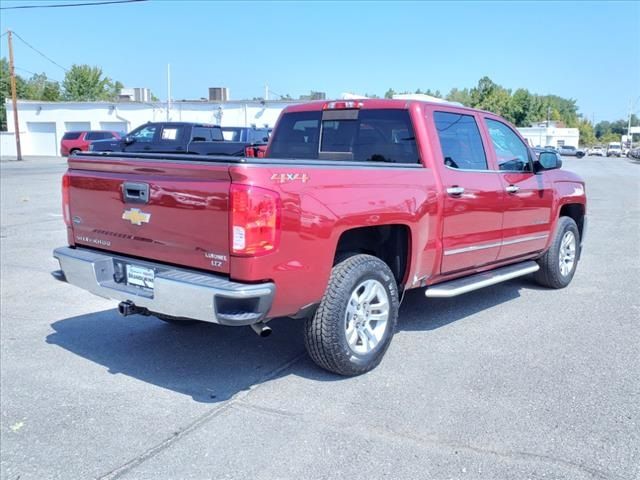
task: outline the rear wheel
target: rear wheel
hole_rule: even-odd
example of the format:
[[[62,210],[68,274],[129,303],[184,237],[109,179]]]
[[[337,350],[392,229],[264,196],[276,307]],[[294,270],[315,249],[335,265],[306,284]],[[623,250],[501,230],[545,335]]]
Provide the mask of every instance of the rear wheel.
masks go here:
[[[70,150],[70,155],[74,155],[81,151],[80,149],[74,149]]]
[[[558,220],[552,243],[549,249],[538,261],[541,269],[535,273],[535,280],[542,285],[551,288],[558,289],[566,287],[571,281],[575,273],[578,261],[579,241],[580,235],[575,221],[569,217],[560,217]]]
[[[326,292],[314,316],[305,322],[305,345],[312,360],[321,367],[332,372],[347,376],[359,375],[373,369],[379,364],[391,341],[396,326],[399,304],[397,287],[394,276],[388,266],[378,258],[368,255],[356,255],[345,259],[334,266]]]

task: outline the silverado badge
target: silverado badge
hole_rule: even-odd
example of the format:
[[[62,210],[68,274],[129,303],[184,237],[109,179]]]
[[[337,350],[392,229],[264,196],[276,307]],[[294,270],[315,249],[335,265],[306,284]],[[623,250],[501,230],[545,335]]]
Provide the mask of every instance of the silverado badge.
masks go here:
[[[140,226],[144,223],[148,223],[150,220],[151,214],[143,212],[137,208],[132,208],[132,209],[124,211],[122,215],[122,220],[128,220],[134,225]]]

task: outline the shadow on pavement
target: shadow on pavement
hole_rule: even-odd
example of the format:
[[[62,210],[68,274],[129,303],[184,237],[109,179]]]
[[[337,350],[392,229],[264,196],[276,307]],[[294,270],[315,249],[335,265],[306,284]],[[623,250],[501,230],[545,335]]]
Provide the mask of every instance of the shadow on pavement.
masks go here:
[[[274,333],[267,339],[260,338],[248,327],[242,328],[226,327],[204,323],[181,326],[167,324],[153,317],[138,316],[122,317],[114,309],[60,320],[51,325],[55,332],[47,337],[46,341],[108,368],[109,373],[127,375],[157,386],[190,396],[197,402],[213,403],[227,400],[242,390],[247,390],[253,386],[291,373],[287,363],[296,362],[295,374],[318,381],[336,381],[345,379],[316,367],[304,353],[302,321],[281,318],[270,321]],[[425,299],[423,289],[408,291],[400,311],[399,330],[412,331],[432,330],[456,321],[461,321],[477,312],[519,298],[519,288],[531,288],[535,285],[527,279],[520,279],[451,299]]]

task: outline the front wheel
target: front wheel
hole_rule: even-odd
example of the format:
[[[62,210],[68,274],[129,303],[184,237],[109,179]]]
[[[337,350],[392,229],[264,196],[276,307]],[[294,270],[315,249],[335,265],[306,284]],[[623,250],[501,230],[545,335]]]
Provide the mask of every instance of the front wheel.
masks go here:
[[[326,291],[314,316],[305,321],[305,344],[308,352],[313,361],[322,368],[341,375],[350,376],[362,374],[373,369],[379,364],[387,349],[394,334],[399,309],[398,290],[394,276],[387,264],[375,257],[368,255],[355,255],[344,260],[334,266]]]
[[[535,278],[538,283],[544,286],[551,288],[558,289],[566,287],[571,281],[575,273],[577,267],[578,259],[580,235],[575,221],[569,217],[560,217],[558,220],[555,233],[550,247],[546,253],[537,261],[540,266],[540,270],[535,273]]]

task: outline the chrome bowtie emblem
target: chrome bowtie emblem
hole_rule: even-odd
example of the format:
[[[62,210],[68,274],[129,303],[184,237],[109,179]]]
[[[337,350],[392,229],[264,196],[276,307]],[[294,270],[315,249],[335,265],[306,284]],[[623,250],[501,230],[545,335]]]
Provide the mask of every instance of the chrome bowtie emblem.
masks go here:
[[[122,219],[130,221],[134,225],[140,226],[144,223],[149,223],[151,214],[143,212],[137,208],[132,208],[132,209],[124,211],[122,215]]]

